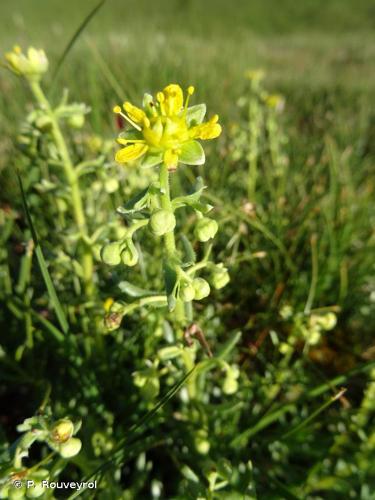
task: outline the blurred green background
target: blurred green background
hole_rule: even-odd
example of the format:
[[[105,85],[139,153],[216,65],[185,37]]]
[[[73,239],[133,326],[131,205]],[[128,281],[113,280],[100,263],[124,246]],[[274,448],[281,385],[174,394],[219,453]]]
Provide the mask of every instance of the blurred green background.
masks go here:
[[[241,88],[244,73],[248,68],[261,67],[267,70],[269,82],[281,90],[303,93],[326,87],[337,87],[351,92],[372,93],[375,72],[375,46],[373,32],[375,25],[375,4],[370,0],[305,0],[298,2],[291,0],[234,0],[230,2],[222,0],[108,0],[77,43],[60,75],[60,83],[69,84],[77,99],[81,98],[94,104],[93,121],[95,127],[100,128],[103,122],[99,117],[108,117],[106,106],[125,95],[138,95],[144,90],[158,88],[170,80],[198,86],[200,97],[230,116],[234,100]],[[3,53],[17,43],[24,46],[31,44],[45,49],[54,63],[64,49],[70,38],[85,16],[98,2],[92,0],[68,1],[50,0],[1,0],[0,15],[3,21],[0,36],[0,46]],[[9,77],[1,72],[1,113],[11,117],[19,114],[24,104],[16,96],[18,91]],[[2,121],[1,129],[7,125]]]

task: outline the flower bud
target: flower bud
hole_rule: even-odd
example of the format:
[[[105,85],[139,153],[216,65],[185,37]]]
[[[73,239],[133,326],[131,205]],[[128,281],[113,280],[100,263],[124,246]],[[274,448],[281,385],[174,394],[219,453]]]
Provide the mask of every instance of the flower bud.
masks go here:
[[[70,458],[75,456],[80,452],[82,445],[82,443],[80,439],[73,437],[67,441],[59,445],[59,451],[60,455],[64,458]]]
[[[202,242],[206,242],[210,239],[214,238],[218,230],[218,224],[215,220],[207,218],[203,218],[198,220],[194,232],[197,239]]]
[[[51,434],[51,438],[56,442],[62,443],[66,441],[72,437],[74,429],[74,425],[73,424],[69,419],[62,419],[57,422],[52,429]]]
[[[224,264],[219,264],[213,269],[211,279],[212,284],[215,289],[220,289],[227,285],[230,280],[230,278],[229,274],[227,270],[223,265]]]
[[[181,300],[185,302],[189,302],[193,300],[195,296],[195,289],[192,283],[191,283],[187,281],[183,281],[180,285],[179,296]]]
[[[202,278],[195,278],[192,283],[195,291],[195,297],[194,295],[195,300],[201,300],[208,296],[210,293],[210,287],[207,281]]]
[[[172,231],[176,225],[176,220],[174,215],[172,211],[163,209],[159,209],[152,214],[150,220],[150,226],[152,231],[155,235],[160,236]]]
[[[105,264],[113,266],[120,264],[121,260],[121,243],[117,241],[105,245],[102,247],[101,254],[101,259]]]
[[[139,259],[138,251],[137,250],[131,238],[127,239],[124,247],[122,251],[121,252],[121,259],[123,263],[127,266],[132,267],[136,265]]]
[[[26,56],[18,46],[15,46],[12,52],[7,53],[5,57],[8,63],[9,68],[15,73],[21,76],[34,80],[39,80],[42,74],[46,72],[48,68],[48,60],[43,50],[38,50],[32,47],[29,48]]]

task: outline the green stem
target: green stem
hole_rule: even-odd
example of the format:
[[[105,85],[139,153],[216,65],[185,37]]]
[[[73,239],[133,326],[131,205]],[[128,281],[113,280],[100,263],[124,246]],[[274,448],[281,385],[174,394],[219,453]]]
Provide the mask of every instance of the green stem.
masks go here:
[[[65,176],[70,188],[72,208],[75,222],[80,233],[82,242],[81,261],[83,272],[83,278],[87,295],[92,295],[93,291],[93,260],[91,251],[86,242],[88,238],[88,234],[85,214],[83,208],[82,198],[78,180],[78,176],[72,161],[64,138],[55,114],[38,81],[31,81],[30,86],[35,98],[39,104],[47,113],[51,121],[52,133],[53,138],[62,160]]]
[[[160,175],[159,179],[160,181],[161,193],[160,197],[161,207],[166,210],[172,211],[172,206],[170,194],[169,177],[168,167],[163,162],[160,166]],[[164,235],[164,242],[167,259],[173,260],[175,256],[176,252],[176,245],[175,240],[174,229]],[[176,302],[175,313],[176,319],[179,324],[183,325],[185,322],[185,318],[184,303],[178,298]]]

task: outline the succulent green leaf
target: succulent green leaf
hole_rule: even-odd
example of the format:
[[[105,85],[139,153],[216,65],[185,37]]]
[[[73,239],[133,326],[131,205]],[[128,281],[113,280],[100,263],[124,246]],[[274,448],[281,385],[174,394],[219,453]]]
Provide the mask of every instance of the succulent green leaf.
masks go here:
[[[205,154],[203,148],[199,142],[194,140],[192,140],[183,144],[181,148],[181,153],[179,157],[180,162],[189,165],[200,165],[204,164],[205,160]]]

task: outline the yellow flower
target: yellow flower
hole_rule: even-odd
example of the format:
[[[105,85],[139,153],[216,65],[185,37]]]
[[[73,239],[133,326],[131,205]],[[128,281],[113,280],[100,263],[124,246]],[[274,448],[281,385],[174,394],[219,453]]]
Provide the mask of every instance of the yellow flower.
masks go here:
[[[203,104],[188,107],[189,100],[194,91],[194,87],[190,86],[187,90],[187,96],[185,102],[182,88],[176,84],[170,84],[162,91],[157,93],[155,98],[148,94],[144,96],[142,109],[135,106],[129,102],[124,102],[123,107],[115,106],[114,112],[120,115],[135,129],[119,135],[118,143],[125,146],[117,152],[115,159],[120,163],[128,163],[139,159],[143,167],[151,167],[163,162],[171,169],[175,169],[180,162],[191,165],[202,165],[205,160],[204,151],[197,139],[204,140],[214,139],[220,135],[222,129],[218,121],[218,115],[214,115],[209,121],[203,122],[207,107]]]
[[[268,108],[281,112],[284,108],[285,104],[285,100],[282,95],[276,94],[272,94],[265,97],[265,102]]]
[[[27,55],[23,53],[19,46],[15,46],[12,52],[6,53],[5,57],[8,63],[8,67],[15,73],[21,76],[32,79],[40,79],[41,75],[47,71],[48,67],[48,60],[44,51],[36,49],[32,47],[28,48]]]

